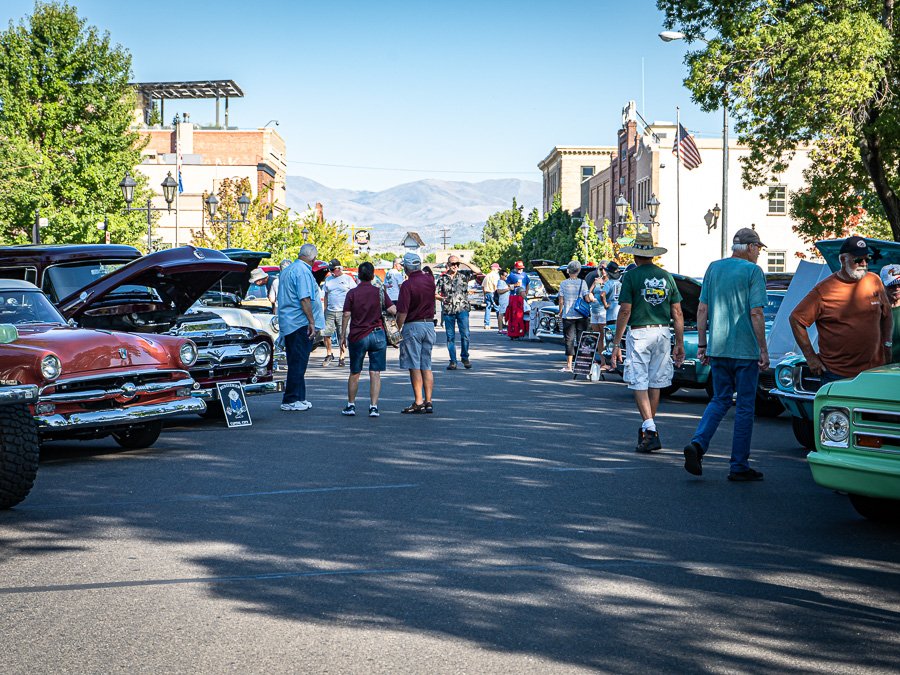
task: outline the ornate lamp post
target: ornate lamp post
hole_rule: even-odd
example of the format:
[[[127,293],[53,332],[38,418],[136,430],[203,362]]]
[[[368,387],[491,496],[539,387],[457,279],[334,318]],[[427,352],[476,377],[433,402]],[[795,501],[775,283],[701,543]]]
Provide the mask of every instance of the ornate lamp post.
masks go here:
[[[230,235],[232,223],[247,222],[246,217],[251,200],[247,196],[245,192],[240,196],[237,201],[241,218],[239,219],[232,219],[230,214],[226,213],[225,219],[216,219],[215,216],[217,212],[219,201],[214,194],[210,194],[205,202],[211,223],[226,223],[226,248],[231,248],[230,243]]]
[[[137,184],[127,171],[125,178],[119,183],[126,205],[125,212],[145,211],[147,215],[147,237],[148,253],[152,251],[152,212],[164,210],[152,206],[152,199],[148,197],[146,207],[131,207],[134,196],[134,190]],[[161,184],[163,191],[163,195],[167,205],[166,211],[171,213],[171,207],[178,185],[170,171]]]
[[[304,227],[301,232],[303,239],[303,243],[307,243],[310,232],[308,228],[304,226]]]

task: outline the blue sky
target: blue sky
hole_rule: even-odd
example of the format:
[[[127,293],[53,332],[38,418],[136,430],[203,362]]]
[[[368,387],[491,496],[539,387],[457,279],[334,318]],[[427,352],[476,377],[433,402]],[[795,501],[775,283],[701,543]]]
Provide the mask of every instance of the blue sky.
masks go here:
[[[246,95],[230,103],[231,125],[254,129],[275,118],[288,147],[289,175],[304,175],[332,187],[376,190],[422,178],[473,181],[507,177],[541,180],[536,165],[554,145],[613,144],[623,105],[633,98],[648,120],[674,120],[676,104],[681,106],[683,123],[690,131],[712,136],[722,132],[719,115],[701,113],[683,86],[685,45],[658,40],[663,21],[653,2],[559,1],[555,3],[493,2],[325,2],[241,1],[146,3],[124,3],[119,0],[74,0],[80,15],[131,51],[136,81],[234,79]],[[166,118],[186,110],[197,123],[215,121],[214,101],[166,104]],[[3,26],[32,12],[32,0],[2,0],[0,11]],[[644,58],[645,83],[642,109],[641,63]]]

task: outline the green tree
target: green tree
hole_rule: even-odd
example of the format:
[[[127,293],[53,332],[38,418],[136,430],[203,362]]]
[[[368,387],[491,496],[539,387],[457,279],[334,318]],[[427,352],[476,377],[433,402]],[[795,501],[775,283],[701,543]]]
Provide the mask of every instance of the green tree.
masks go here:
[[[888,223],[893,238],[900,241],[900,107],[898,103],[900,56],[900,23],[894,20],[894,1],[800,0],[785,3],[768,0],[658,0],[657,6],[665,12],[665,26],[685,32],[689,41],[704,40],[705,48],[686,55],[689,75],[685,83],[698,103],[708,112],[728,103],[741,141],[750,145],[750,155],[743,163],[743,178],[748,186],[765,184],[769,177],[783,172],[797,146],[812,144],[806,187],[792,195],[792,214],[801,222],[797,230],[808,239],[843,233],[854,219],[877,229],[879,220]]]
[[[94,227],[108,213],[113,242],[137,243],[145,232],[146,215],[135,213],[122,216],[124,203],[117,183],[140,162],[139,135],[130,129],[133,119],[134,93],[129,84],[131,77],[131,56],[123,47],[112,44],[109,34],[87,24],[68,3],[38,1],[32,14],[0,34],[0,191],[0,242],[19,243],[29,241],[36,210],[49,219],[49,226],[41,231],[43,240],[50,242],[99,242],[103,234]],[[147,199],[146,180],[136,174],[135,203]]]
[[[505,269],[509,269],[515,261],[522,258],[522,241],[526,230],[527,222],[523,215],[523,206],[518,205],[514,197],[511,208],[491,215],[487,220],[482,233],[482,244],[473,256],[473,262],[482,269],[488,269],[492,263],[497,262]]]

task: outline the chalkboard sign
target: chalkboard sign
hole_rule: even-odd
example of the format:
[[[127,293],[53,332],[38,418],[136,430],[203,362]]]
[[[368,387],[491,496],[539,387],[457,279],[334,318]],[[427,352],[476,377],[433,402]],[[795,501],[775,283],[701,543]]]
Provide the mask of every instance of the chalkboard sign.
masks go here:
[[[252,422],[241,382],[225,382],[216,384],[219,393],[219,397],[224,413],[228,428],[241,427],[248,427],[252,425]]]
[[[601,333],[586,331],[581,334],[573,364],[573,379],[580,375],[588,377],[595,358],[598,348],[602,348]]]

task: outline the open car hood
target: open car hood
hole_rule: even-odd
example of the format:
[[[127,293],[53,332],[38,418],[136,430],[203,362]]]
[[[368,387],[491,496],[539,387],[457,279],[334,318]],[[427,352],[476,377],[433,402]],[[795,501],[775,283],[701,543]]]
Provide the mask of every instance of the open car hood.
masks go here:
[[[879,273],[883,266],[891,264],[900,264],[900,242],[864,238],[872,252],[872,260],[869,265],[869,271]],[[835,272],[840,269],[839,251],[845,239],[822,240],[815,244],[831,271]]]
[[[701,289],[701,284],[692,278],[678,274],[672,274],[678,289],[682,297],[681,306],[685,325],[690,325],[695,326],[697,322],[697,313],[699,306],[699,300]]]
[[[548,295],[558,294],[560,283],[568,277],[566,270],[566,266],[537,266],[532,269],[541,280]],[[596,268],[592,266],[583,265],[579,274],[579,278],[583,279]]]
[[[252,271],[258,267],[263,259],[269,258],[271,254],[267,252],[254,251],[233,248],[221,250],[229,259],[240,262],[245,263],[246,267],[240,271],[228,273],[214,284],[209,290],[224,292],[236,295],[240,301],[246,297],[250,284],[249,278]]]
[[[188,246],[156,252],[139,258],[104,276],[62,299],[57,306],[65,318],[78,320],[86,311],[135,303],[154,304],[146,292],[139,294],[115,294],[124,286],[133,286],[154,289],[167,310],[182,315],[209,288],[225,275],[242,272],[246,265],[242,262],[233,261],[219,251]]]

